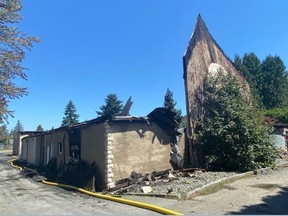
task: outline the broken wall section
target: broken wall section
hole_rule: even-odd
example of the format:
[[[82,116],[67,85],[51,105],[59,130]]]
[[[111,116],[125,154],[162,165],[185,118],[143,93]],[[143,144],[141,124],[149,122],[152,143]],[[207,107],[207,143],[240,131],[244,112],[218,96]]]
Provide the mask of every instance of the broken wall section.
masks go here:
[[[234,66],[231,60],[227,57],[223,51],[213,38],[209,32],[201,16],[199,14],[195,28],[187,48],[183,57],[183,63],[184,73],[183,75],[185,87],[187,120],[187,159],[187,165],[193,167],[201,167],[201,160],[202,156],[200,147],[197,145],[198,123],[204,118],[203,105],[203,84],[211,64],[217,64],[226,71],[230,73],[238,79],[243,84],[244,88],[243,90],[245,95],[249,98],[250,96],[250,89],[248,84],[239,71]]]

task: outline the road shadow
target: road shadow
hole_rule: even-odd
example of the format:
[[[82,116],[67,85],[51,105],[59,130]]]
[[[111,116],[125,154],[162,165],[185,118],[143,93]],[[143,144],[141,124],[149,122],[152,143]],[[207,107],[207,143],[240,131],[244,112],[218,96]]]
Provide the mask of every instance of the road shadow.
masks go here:
[[[288,213],[288,201],[287,203],[288,197],[288,187],[280,187],[281,191],[276,195],[270,196],[263,198],[263,203],[255,205],[247,206],[246,206],[241,210],[237,212],[230,212],[227,214],[236,215],[266,215],[270,214],[287,215]]]

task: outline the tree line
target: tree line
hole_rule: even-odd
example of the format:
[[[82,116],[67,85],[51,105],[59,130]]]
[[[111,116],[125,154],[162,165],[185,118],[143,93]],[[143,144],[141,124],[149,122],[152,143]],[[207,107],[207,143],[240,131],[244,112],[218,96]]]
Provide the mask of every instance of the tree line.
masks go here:
[[[99,107],[100,111],[96,111],[97,117],[102,117],[106,116],[106,117],[111,119],[113,116],[117,116],[118,115],[122,112],[124,105],[123,106],[123,101],[119,100],[116,94],[112,93],[107,95],[105,99],[105,104]],[[61,127],[66,126],[70,126],[79,123],[79,119],[80,115],[78,114],[77,113],[77,109],[75,105],[71,99],[67,104],[64,111],[64,116],[62,120]],[[176,108],[176,106],[177,102],[174,100],[173,93],[168,87],[164,97],[163,107],[168,109],[176,113],[176,118],[180,119],[182,114],[181,110]]]
[[[254,53],[246,53],[243,57],[235,56],[234,63],[236,67],[242,74],[249,84],[253,97],[253,103],[252,105],[241,96],[241,86],[230,76],[223,76],[220,71],[218,78],[213,80],[207,77],[204,87],[205,100],[203,106],[204,111],[207,117],[203,121],[199,123],[199,133],[197,139],[204,153],[204,160],[207,166],[212,169],[245,171],[273,164],[276,157],[276,151],[268,136],[270,129],[264,125],[262,119],[264,114],[275,118],[283,123],[287,123],[288,105],[288,81],[286,68],[282,60],[279,56],[268,55],[262,62]],[[0,2],[0,125],[0,142],[5,142],[9,136],[5,123],[8,117],[13,115],[13,111],[9,110],[9,102],[14,99],[19,98],[27,94],[27,90],[25,87],[17,86],[15,82],[15,78],[27,79],[25,72],[26,68],[22,64],[25,57],[25,53],[33,47],[33,44],[39,42],[38,38],[22,32],[18,29],[17,24],[23,19],[19,13],[21,9],[21,0],[4,0]],[[123,107],[122,101],[117,98],[116,94],[109,94],[105,100],[105,104],[96,112],[98,116],[102,116],[106,115],[111,116],[118,115],[121,111]],[[79,119],[76,108],[73,102],[69,101],[65,109],[64,115],[61,126],[72,125],[78,123]],[[181,117],[181,111],[175,108],[176,103],[173,98],[173,94],[168,88],[164,98],[164,102],[163,106],[177,113]],[[13,130],[14,133],[25,130],[18,119],[17,124]],[[44,130],[40,124],[36,130]]]
[[[99,107],[100,111],[96,111],[97,117],[107,116],[108,118],[112,118],[112,117],[120,114],[123,108],[123,101],[119,100],[116,94],[108,94],[105,100],[105,104]],[[79,123],[79,119],[80,115],[77,113],[77,109],[75,105],[71,99],[65,107],[64,111],[64,115],[61,123],[61,127],[68,126],[72,126]],[[14,134],[24,131],[24,127],[19,119],[13,129],[9,132],[6,125],[4,123],[0,128],[0,143],[8,146],[9,140],[13,139]],[[177,118],[181,118],[181,110],[176,108],[177,102],[174,100],[173,93],[168,87],[166,93],[164,97],[163,107],[164,107],[176,113]],[[40,123],[35,130],[38,131],[44,131],[44,129]]]
[[[245,53],[242,58],[237,55],[235,56],[234,63],[236,67],[242,74],[249,84],[253,94],[254,100],[259,107],[265,115],[275,118],[282,123],[288,123],[288,93],[288,77],[287,73],[286,68],[283,61],[279,56],[275,55],[276,56],[269,55],[262,61],[257,57],[255,53],[251,52],[252,53]]]

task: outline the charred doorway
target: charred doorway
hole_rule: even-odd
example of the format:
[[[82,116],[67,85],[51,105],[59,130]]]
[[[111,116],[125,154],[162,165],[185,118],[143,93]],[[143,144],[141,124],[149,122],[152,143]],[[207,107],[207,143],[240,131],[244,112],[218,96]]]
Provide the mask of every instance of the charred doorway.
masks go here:
[[[81,158],[81,130],[79,129],[73,129],[69,131],[69,156],[74,159],[80,160]]]

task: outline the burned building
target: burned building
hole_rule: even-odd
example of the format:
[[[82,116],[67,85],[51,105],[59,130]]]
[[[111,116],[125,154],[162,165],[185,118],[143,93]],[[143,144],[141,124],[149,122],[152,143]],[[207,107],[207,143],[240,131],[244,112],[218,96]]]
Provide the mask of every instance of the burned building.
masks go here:
[[[174,118],[174,113],[164,108],[157,108],[144,117],[124,116],[116,116],[108,119],[101,117],[70,126],[63,127],[37,134],[32,134],[22,139],[22,151],[20,157],[22,160],[34,166],[51,168],[52,164],[56,172],[62,172],[70,161],[85,161],[88,168],[93,166],[92,180],[88,179],[87,184],[80,182],[80,185],[91,190],[95,189],[99,191],[104,189],[113,187],[120,180],[124,178],[128,178],[132,172],[147,173],[157,170],[163,170],[172,168],[171,161],[174,158],[173,153],[176,144],[180,146],[179,152],[183,152],[183,146],[177,141],[176,137],[182,134],[178,132],[178,124]],[[63,175],[66,183],[71,183],[73,175]],[[77,170],[75,178],[80,176],[82,171],[85,176],[84,170]]]
[[[22,140],[24,137],[40,134],[43,132],[35,131],[21,131],[19,132],[14,134],[13,141],[13,152],[12,150],[13,155],[22,155]]]
[[[203,119],[203,82],[209,70],[216,70],[220,68],[230,73],[234,76],[241,82],[244,84],[244,91],[250,96],[250,89],[248,84],[237,69],[234,66],[232,61],[228,58],[220,47],[213,38],[209,32],[201,16],[198,15],[196,26],[188,44],[188,46],[183,57],[184,74],[183,75],[185,87],[187,120],[187,136],[186,145],[187,157],[189,166],[197,167],[200,166],[200,151],[195,139],[197,132],[197,123]]]

